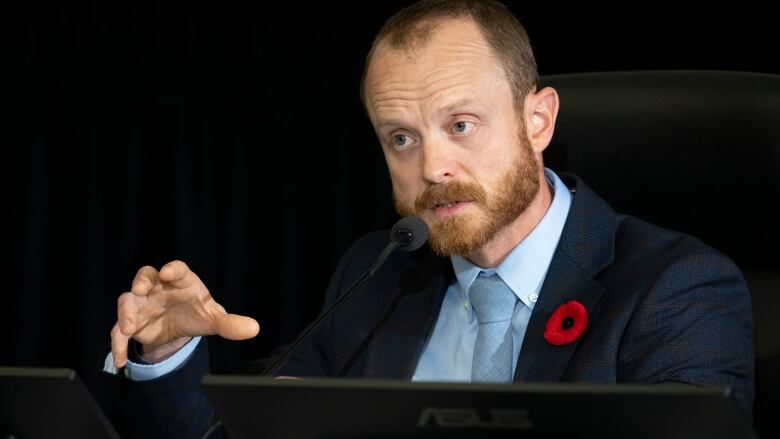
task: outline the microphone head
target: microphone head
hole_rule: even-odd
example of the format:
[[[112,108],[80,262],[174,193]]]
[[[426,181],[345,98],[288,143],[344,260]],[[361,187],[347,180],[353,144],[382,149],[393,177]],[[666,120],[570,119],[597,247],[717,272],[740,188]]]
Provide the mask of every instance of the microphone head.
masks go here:
[[[414,216],[409,216],[401,219],[391,228],[391,240],[399,244],[399,249],[409,252],[419,249],[428,239],[428,226],[420,217]]]

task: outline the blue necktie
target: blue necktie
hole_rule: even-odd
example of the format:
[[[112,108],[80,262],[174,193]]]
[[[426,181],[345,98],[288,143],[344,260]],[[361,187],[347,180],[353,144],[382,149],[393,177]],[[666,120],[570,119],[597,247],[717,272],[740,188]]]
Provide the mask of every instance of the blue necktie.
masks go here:
[[[469,297],[479,323],[479,328],[474,350],[472,370],[472,382],[512,382],[513,352],[513,341],[511,323],[517,298],[510,288],[496,275],[488,275],[481,271],[469,290]]]

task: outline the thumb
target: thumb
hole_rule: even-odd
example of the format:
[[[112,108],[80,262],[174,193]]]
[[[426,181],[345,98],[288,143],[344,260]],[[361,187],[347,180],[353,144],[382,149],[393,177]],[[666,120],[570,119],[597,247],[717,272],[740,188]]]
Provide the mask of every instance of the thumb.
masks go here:
[[[235,314],[219,314],[215,323],[216,323],[216,333],[222,337],[231,340],[242,340],[255,337],[259,333],[260,329],[258,322],[252,318]]]

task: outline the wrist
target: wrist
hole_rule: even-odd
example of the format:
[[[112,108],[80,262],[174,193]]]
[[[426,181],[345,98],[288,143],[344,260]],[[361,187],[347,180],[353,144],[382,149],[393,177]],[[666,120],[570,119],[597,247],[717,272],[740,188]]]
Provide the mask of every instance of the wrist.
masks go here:
[[[165,344],[156,346],[152,345],[141,345],[141,355],[144,360],[150,363],[159,363],[169,358],[177,352],[190,341],[193,337],[182,337]]]

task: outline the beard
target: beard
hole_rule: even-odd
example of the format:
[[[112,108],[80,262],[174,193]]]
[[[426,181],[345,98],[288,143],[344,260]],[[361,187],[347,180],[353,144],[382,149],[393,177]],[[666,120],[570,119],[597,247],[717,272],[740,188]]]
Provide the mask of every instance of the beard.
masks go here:
[[[519,138],[519,157],[515,159],[509,171],[502,176],[493,191],[489,193],[478,183],[466,183],[462,182],[435,184],[430,186],[416,198],[413,204],[402,201],[394,191],[394,199],[396,210],[401,216],[417,215],[425,218],[429,228],[429,245],[434,252],[442,256],[466,256],[486,244],[521,215],[532,202],[539,190],[539,164],[535,159],[531,146],[522,129]],[[477,211],[458,214],[442,218],[424,216],[422,214],[442,200],[470,200]]]

